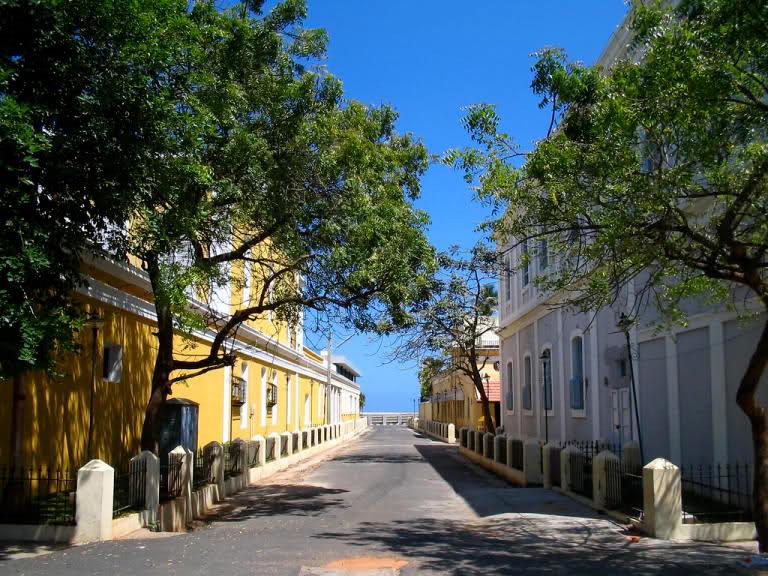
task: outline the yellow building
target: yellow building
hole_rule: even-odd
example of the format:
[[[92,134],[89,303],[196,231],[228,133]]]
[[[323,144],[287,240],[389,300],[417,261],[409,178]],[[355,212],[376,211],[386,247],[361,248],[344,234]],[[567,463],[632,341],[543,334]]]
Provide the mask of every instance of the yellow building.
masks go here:
[[[79,333],[80,353],[62,355],[58,376],[39,372],[24,374],[16,395],[11,381],[0,386],[0,467],[15,461],[16,465],[76,468],[87,462],[89,455],[120,467],[139,452],[141,429],[150,392],[157,345],[154,333],[156,321],[148,275],[134,265],[94,259],[85,266],[89,283],[76,294],[89,314],[96,313],[100,319]],[[348,378],[336,368],[331,370],[332,389],[328,390],[328,372],[324,357],[304,347],[301,323],[292,327],[269,316],[240,327],[232,346],[238,358],[234,366],[215,370],[175,384],[171,398],[183,398],[199,404],[197,446],[275,432],[292,431],[354,418],[359,414],[359,387],[354,378]],[[191,340],[177,335],[174,342],[176,356],[190,359],[207,355],[215,332],[208,330],[193,333]],[[221,313],[228,313],[246,297],[244,288],[254,288],[248,277],[225,288]]]
[[[450,368],[440,372],[432,378],[432,394],[430,398],[422,399],[419,416],[421,420],[431,420],[455,424],[457,428],[466,426],[484,429],[484,418],[480,396],[471,378],[456,368]],[[485,333],[476,348],[485,391],[489,399],[491,413],[498,427],[500,414],[500,355],[498,343],[498,336],[494,333]]]

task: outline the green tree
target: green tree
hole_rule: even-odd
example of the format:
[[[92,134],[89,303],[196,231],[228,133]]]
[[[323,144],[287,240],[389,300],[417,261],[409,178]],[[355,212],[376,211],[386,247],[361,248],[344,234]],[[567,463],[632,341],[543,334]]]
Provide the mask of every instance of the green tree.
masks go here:
[[[364,393],[360,392],[359,397],[359,411],[362,412],[364,408],[366,401],[366,397]]]
[[[746,315],[759,315],[765,324],[740,383],[736,400],[751,423],[754,448],[754,513],[761,551],[768,551],[768,413],[756,396],[768,359],[768,279],[766,275],[768,243],[768,63],[768,2],[743,0],[683,0],[673,12],[661,3],[636,3],[630,16],[634,40],[629,54],[606,71],[568,62],[563,52],[552,48],[539,54],[532,86],[552,119],[547,137],[528,153],[499,129],[499,120],[491,106],[474,106],[465,121],[479,148],[450,153],[446,159],[465,169],[480,197],[497,204],[506,214],[492,225],[496,235],[515,244],[546,239],[558,263],[536,279],[541,288],[584,310],[595,310],[615,302],[632,281],[636,298],[629,302],[636,316],[650,303],[669,321],[684,322],[686,304],[694,298],[732,307],[747,294],[747,305],[739,309]]]
[[[76,348],[73,332],[81,326],[83,316],[70,295],[82,282],[79,263],[84,249],[94,252],[109,235],[110,226],[125,223],[133,191],[141,191],[148,176],[145,159],[158,132],[155,120],[157,98],[148,80],[152,74],[169,66],[170,50],[158,41],[157,29],[172,26],[185,2],[162,0],[150,4],[92,0],[70,2],[11,0],[0,3],[0,192],[0,210],[3,220],[0,243],[0,377],[13,377],[31,369],[54,369],[56,351]]]
[[[162,407],[176,382],[235,363],[231,342],[244,322],[274,313],[276,320],[295,324],[302,309],[309,308],[337,316],[359,330],[391,331],[406,319],[406,306],[427,289],[433,250],[425,238],[426,215],[412,207],[429,157],[424,147],[410,136],[395,133],[396,113],[388,107],[373,108],[343,100],[340,82],[320,69],[310,69],[306,63],[324,55],[325,33],[300,27],[306,11],[303,0],[285,0],[262,14],[260,2],[249,2],[219,11],[212,1],[194,2],[182,25],[170,31],[161,41],[177,47],[179,61],[152,80],[159,93],[168,98],[161,147],[165,151],[150,160],[150,178],[132,215],[127,250],[141,260],[151,283],[157,317],[158,350],[142,434],[142,448],[158,451]],[[215,331],[209,355],[192,359],[180,353],[173,340],[190,336],[196,328]],[[250,295],[233,304],[229,287],[232,276],[245,268],[253,274]]]
[[[496,254],[486,243],[479,243],[464,253],[455,248],[438,256],[440,268],[433,280],[430,297],[420,301],[410,309],[411,317],[400,336],[400,340],[392,353],[393,358],[417,360],[420,364],[419,378],[423,395],[428,390],[431,394],[431,380],[441,370],[450,369],[470,378],[481,400],[486,429],[495,433],[495,425],[484,383],[484,370],[490,356],[478,353],[484,346],[483,337],[495,332],[497,324],[492,316],[497,304],[497,294],[493,283],[496,265]]]

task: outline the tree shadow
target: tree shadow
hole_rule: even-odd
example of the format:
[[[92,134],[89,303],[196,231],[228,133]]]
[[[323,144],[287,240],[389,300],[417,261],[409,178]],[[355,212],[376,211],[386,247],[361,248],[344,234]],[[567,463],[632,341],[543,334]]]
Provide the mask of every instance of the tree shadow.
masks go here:
[[[215,516],[210,519],[214,522],[238,522],[249,519],[277,515],[318,516],[330,508],[337,508],[342,509],[347,507],[343,502],[343,498],[338,496],[348,491],[341,489],[325,488],[320,486],[308,485],[271,484],[249,487],[230,499],[217,508]]]
[[[346,454],[335,457],[330,461],[335,463],[364,464],[374,463],[395,464],[420,463],[424,462],[424,458],[420,455],[406,454],[373,454],[366,453],[362,454]]]
[[[633,544],[619,531],[604,527],[596,530],[589,524],[560,518],[547,522],[532,523],[520,517],[474,522],[425,518],[387,523],[365,522],[356,526],[354,530],[321,533],[316,537],[368,548],[377,547],[384,553],[394,553],[411,561],[409,567],[421,571],[431,570],[442,574],[469,575],[503,575],[517,573],[619,574],[721,573],[739,574],[737,562],[744,558],[744,552],[700,543],[671,543],[645,539]]]

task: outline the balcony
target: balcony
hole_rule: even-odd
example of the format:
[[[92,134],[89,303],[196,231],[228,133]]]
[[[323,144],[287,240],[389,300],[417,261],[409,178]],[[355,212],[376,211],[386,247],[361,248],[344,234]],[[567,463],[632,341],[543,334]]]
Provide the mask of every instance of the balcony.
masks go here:
[[[246,382],[243,378],[235,376],[231,376],[231,402],[233,406],[242,406],[245,402]]]
[[[267,387],[267,393],[266,402],[268,409],[277,404],[278,392],[276,384],[272,384]]]

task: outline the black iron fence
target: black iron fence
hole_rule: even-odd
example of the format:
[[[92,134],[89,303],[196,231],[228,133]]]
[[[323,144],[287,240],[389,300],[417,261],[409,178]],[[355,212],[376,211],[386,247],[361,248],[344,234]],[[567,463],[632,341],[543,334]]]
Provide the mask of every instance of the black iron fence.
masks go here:
[[[548,451],[549,463],[549,470],[551,482],[553,486],[560,486],[561,484],[560,455],[561,451],[559,447],[551,446]]]
[[[270,437],[268,436],[265,440],[265,461],[268,462],[275,460],[276,456],[275,451],[276,443],[274,435]]]
[[[582,452],[589,461],[590,461],[601,452],[606,450],[611,452],[621,459],[622,457],[622,445],[617,443],[609,443],[602,441],[576,441],[569,440],[560,442],[560,448],[563,449],[568,446],[573,446]]]
[[[522,471],[524,468],[523,441],[519,439],[513,439],[510,441],[511,447],[511,461],[508,463],[511,467]]]
[[[230,442],[224,445],[224,471],[225,479],[228,478],[240,475],[241,471],[241,442]]]
[[[119,472],[115,470],[114,480],[113,503],[113,517],[117,516],[124,512],[134,509],[143,509],[145,504],[146,486],[146,460],[141,459],[130,462],[127,468]]]
[[[497,444],[497,438],[499,437],[494,437],[494,445],[499,449],[495,451],[496,460],[501,463],[506,465],[507,456],[506,443],[506,438],[502,438]]]
[[[292,451],[295,453],[299,451],[300,449],[300,434],[299,432],[296,432],[292,433]]]
[[[160,479],[159,494],[161,500],[168,500],[173,499],[181,495],[182,491],[182,474],[183,454],[168,453],[167,462],[160,465]]]
[[[29,468],[0,468],[0,523],[29,524],[75,524],[75,501],[77,485],[77,474],[76,470],[58,469],[50,469],[46,467]]]
[[[749,465],[729,464],[689,466],[681,468],[683,514],[685,523],[714,523],[752,520],[752,470]]]
[[[260,452],[262,444],[259,442],[248,442],[248,467],[253,468],[259,466],[260,462],[259,461]]]
[[[592,455],[588,455],[583,452],[573,452],[568,455],[571,475],[571,487],[572,491],[591,499],[593,495],[592,470]]]
[[[195,490],[216,482],[214,465],[216,456],[214,446],[200,448],[196,451],[194,456],[193,479],[193,489]]]
[[[643,511],[643,496],[642,471],[639,467],[620,460],[606,459],[605,464],[606,494],[606,507],[619,510],[631,518],[642,519]]]

